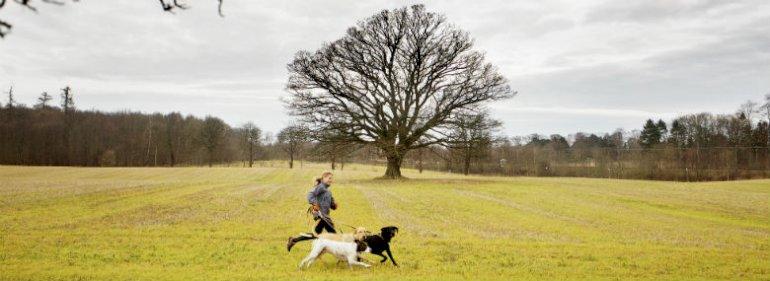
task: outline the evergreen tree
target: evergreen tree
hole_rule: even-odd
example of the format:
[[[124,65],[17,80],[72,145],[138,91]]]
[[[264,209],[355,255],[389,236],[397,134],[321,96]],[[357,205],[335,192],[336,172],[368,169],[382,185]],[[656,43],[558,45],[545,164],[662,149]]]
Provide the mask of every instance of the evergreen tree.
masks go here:
[[[668,132],[668,128],[666,122],[661,119],[659,119],[656,125],[660,133],[659,143],[662,143],[665,139],[667,136]]]
[[[662,137],[660,128],[652,119],[648,119],[645,124],[641,133],[639,141],[640,145],[645,148],[651,148],[656,145],[660,143],[661,137]]]
[[[669,138],[669,142],[676,145],[677,147],[682,148],[687,145],[687,134],[686,129],[683,125],[679,120],[675,120],[672,122],[671,129]]]

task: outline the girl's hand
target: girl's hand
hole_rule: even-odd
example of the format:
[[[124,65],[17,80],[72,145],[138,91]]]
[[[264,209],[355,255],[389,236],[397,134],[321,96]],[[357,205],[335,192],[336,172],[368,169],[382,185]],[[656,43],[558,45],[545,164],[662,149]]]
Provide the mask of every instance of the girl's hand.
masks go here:
[[[320,206],[316,204],[314,204],[312,205],[312,209],[314,212],[318,212],[320,210]]]
[[[337,203],[336,202],[332,202],[331,206],[330,206],[332,210],[336,210],[338,207]]]

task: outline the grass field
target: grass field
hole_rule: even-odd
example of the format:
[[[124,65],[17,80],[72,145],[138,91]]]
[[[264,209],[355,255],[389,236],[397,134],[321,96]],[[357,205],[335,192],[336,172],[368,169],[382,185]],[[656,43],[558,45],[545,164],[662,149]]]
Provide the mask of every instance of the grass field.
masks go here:
[[[571,178],[525,178],[475,177],[406,171],[411,180],[395,182],[371,179],[383,173],[378,167],[352,166],[335,173],[336,182],[332,189],[341,207],[332,215],[340,222],[376,229],[387,224],[402,228],[392,245],[399,269],[388,264],[351,270],[328,255],[304,272],[295,267],[309,250],[309,244],[299,244],[290,254],[284,249],[287,236],[310,229],[304,198],[314,175],[319,174],[325,167],[307,164],[303,169],[261,168],[97,168],[0,167],[0,280],[455,280],[459,279],[490,280],[532,279],[647,280],[770,280],[770,184],[768,180],[704,183],[684,183]]]

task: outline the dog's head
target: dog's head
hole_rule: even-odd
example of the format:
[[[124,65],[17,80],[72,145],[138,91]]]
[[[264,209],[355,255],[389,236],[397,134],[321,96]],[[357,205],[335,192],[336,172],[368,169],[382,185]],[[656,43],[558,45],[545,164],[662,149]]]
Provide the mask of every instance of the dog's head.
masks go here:
[[[389,226],[381,228],[381,234],[382,238],[389,241],[391,239],[396,235],[398,231],[398,227],[394,226]]]
[[[357,229],[356,227],[354,234],[355,240],[360,241],[364,239],[370,232],[365,229],[367,228],[362,227],[358,227]]]

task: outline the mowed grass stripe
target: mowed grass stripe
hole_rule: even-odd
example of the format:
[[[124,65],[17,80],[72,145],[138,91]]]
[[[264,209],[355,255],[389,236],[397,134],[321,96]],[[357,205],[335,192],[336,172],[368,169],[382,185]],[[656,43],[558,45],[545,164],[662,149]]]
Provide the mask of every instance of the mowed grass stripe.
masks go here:
[[[127,187],[111,187],[75,196],[62,197],[31,206],[27,209],[15,210],[15,222],[3,221],[1,223],[15,225],[21,227],[25,225],[34,225],[40,227],[52,227],[42,222],[36,223],[36,221],[44,221],[53,222],[53,227],[59,226],[70,226],[79,222],[89,222],[93,219],[128,210],[137,209],[150,205],[171,204],[177,202],[185,196],[189,196],[197,193],[232,187],[229,183],[220,184],[226,181],[215,181],[221,183],[212,185],[210,179],[206,179],[206,173],[198,173],[183,176],[187,181],[181,181],[175,177],[169,177],[173,180],[162,181],[154,185],[146,185]],[[136,179],[129,172],[127,178]],[[120,178],[114,180],[119,182]]]
[[[445,186],[409,186],[397,185],[392,188],[375,189],[386,194],[393,198],[403,198],[400,203],[397,199],[395,207],[407,211],[410,215],[422,219],[426,222],[433,222],[433,228],[445,233],[476,238],[494,239],[498,238],[556,242],[561,241],[580,241],[581,232],[586,229],[572,226],[557,218],[541,215],[537,213],[524,212],[500,207],[495,204],[490,205],[487,200],[456,191],[462,189],[461,185],[449,183]],[[431,197],[430,201],[420,199]]]
[[[723,244],[728,241],[735,241],[732,236],[755,232],[745,232],[740,228],[736,228],[734,223],[715,223],[713,219],[704,219],[686,215],[689,210],[684,207],[667,212],[636,204],[632,201],[621,199],[630,197],[619,197],[586,188],[573,188],[569,186],[553,186],[549,184],[537,186],[535,191],[514,193],[510,192],[511,187],[503,185],[480,185],[473,189],[479,192],[485,192],[485,194],[531,208],[535,206],[548,212],[589,222],[589,226],[600,229],[604,235],[596,237],[597,241],[615,240],[619,242],[644,242],[677,243],[686,246],[704,241],[708,241],[709,246],[714,246],[715,239]],[[661,237],[672,238],[676,239],[661,239]],[[749,245],[754,243],[750,240]],[[605,187],[595,187],[600,189]]]
[[[729,213],[750,218],[770,219],[766,215],[770,210],[770,206],[766,204],[766,199],[769,195],[757,181],[748,181],[734,182],[726,189],[723,183],[695,183],[661,182],[628,180],[571,179],[567,181],[563,179],[544,179],[542,183],[553,183],[553,186],[583,192],[590,192],[601,195],[631,198],[637,198],[654,204],[688,208],[700,211],[722,213]]]

